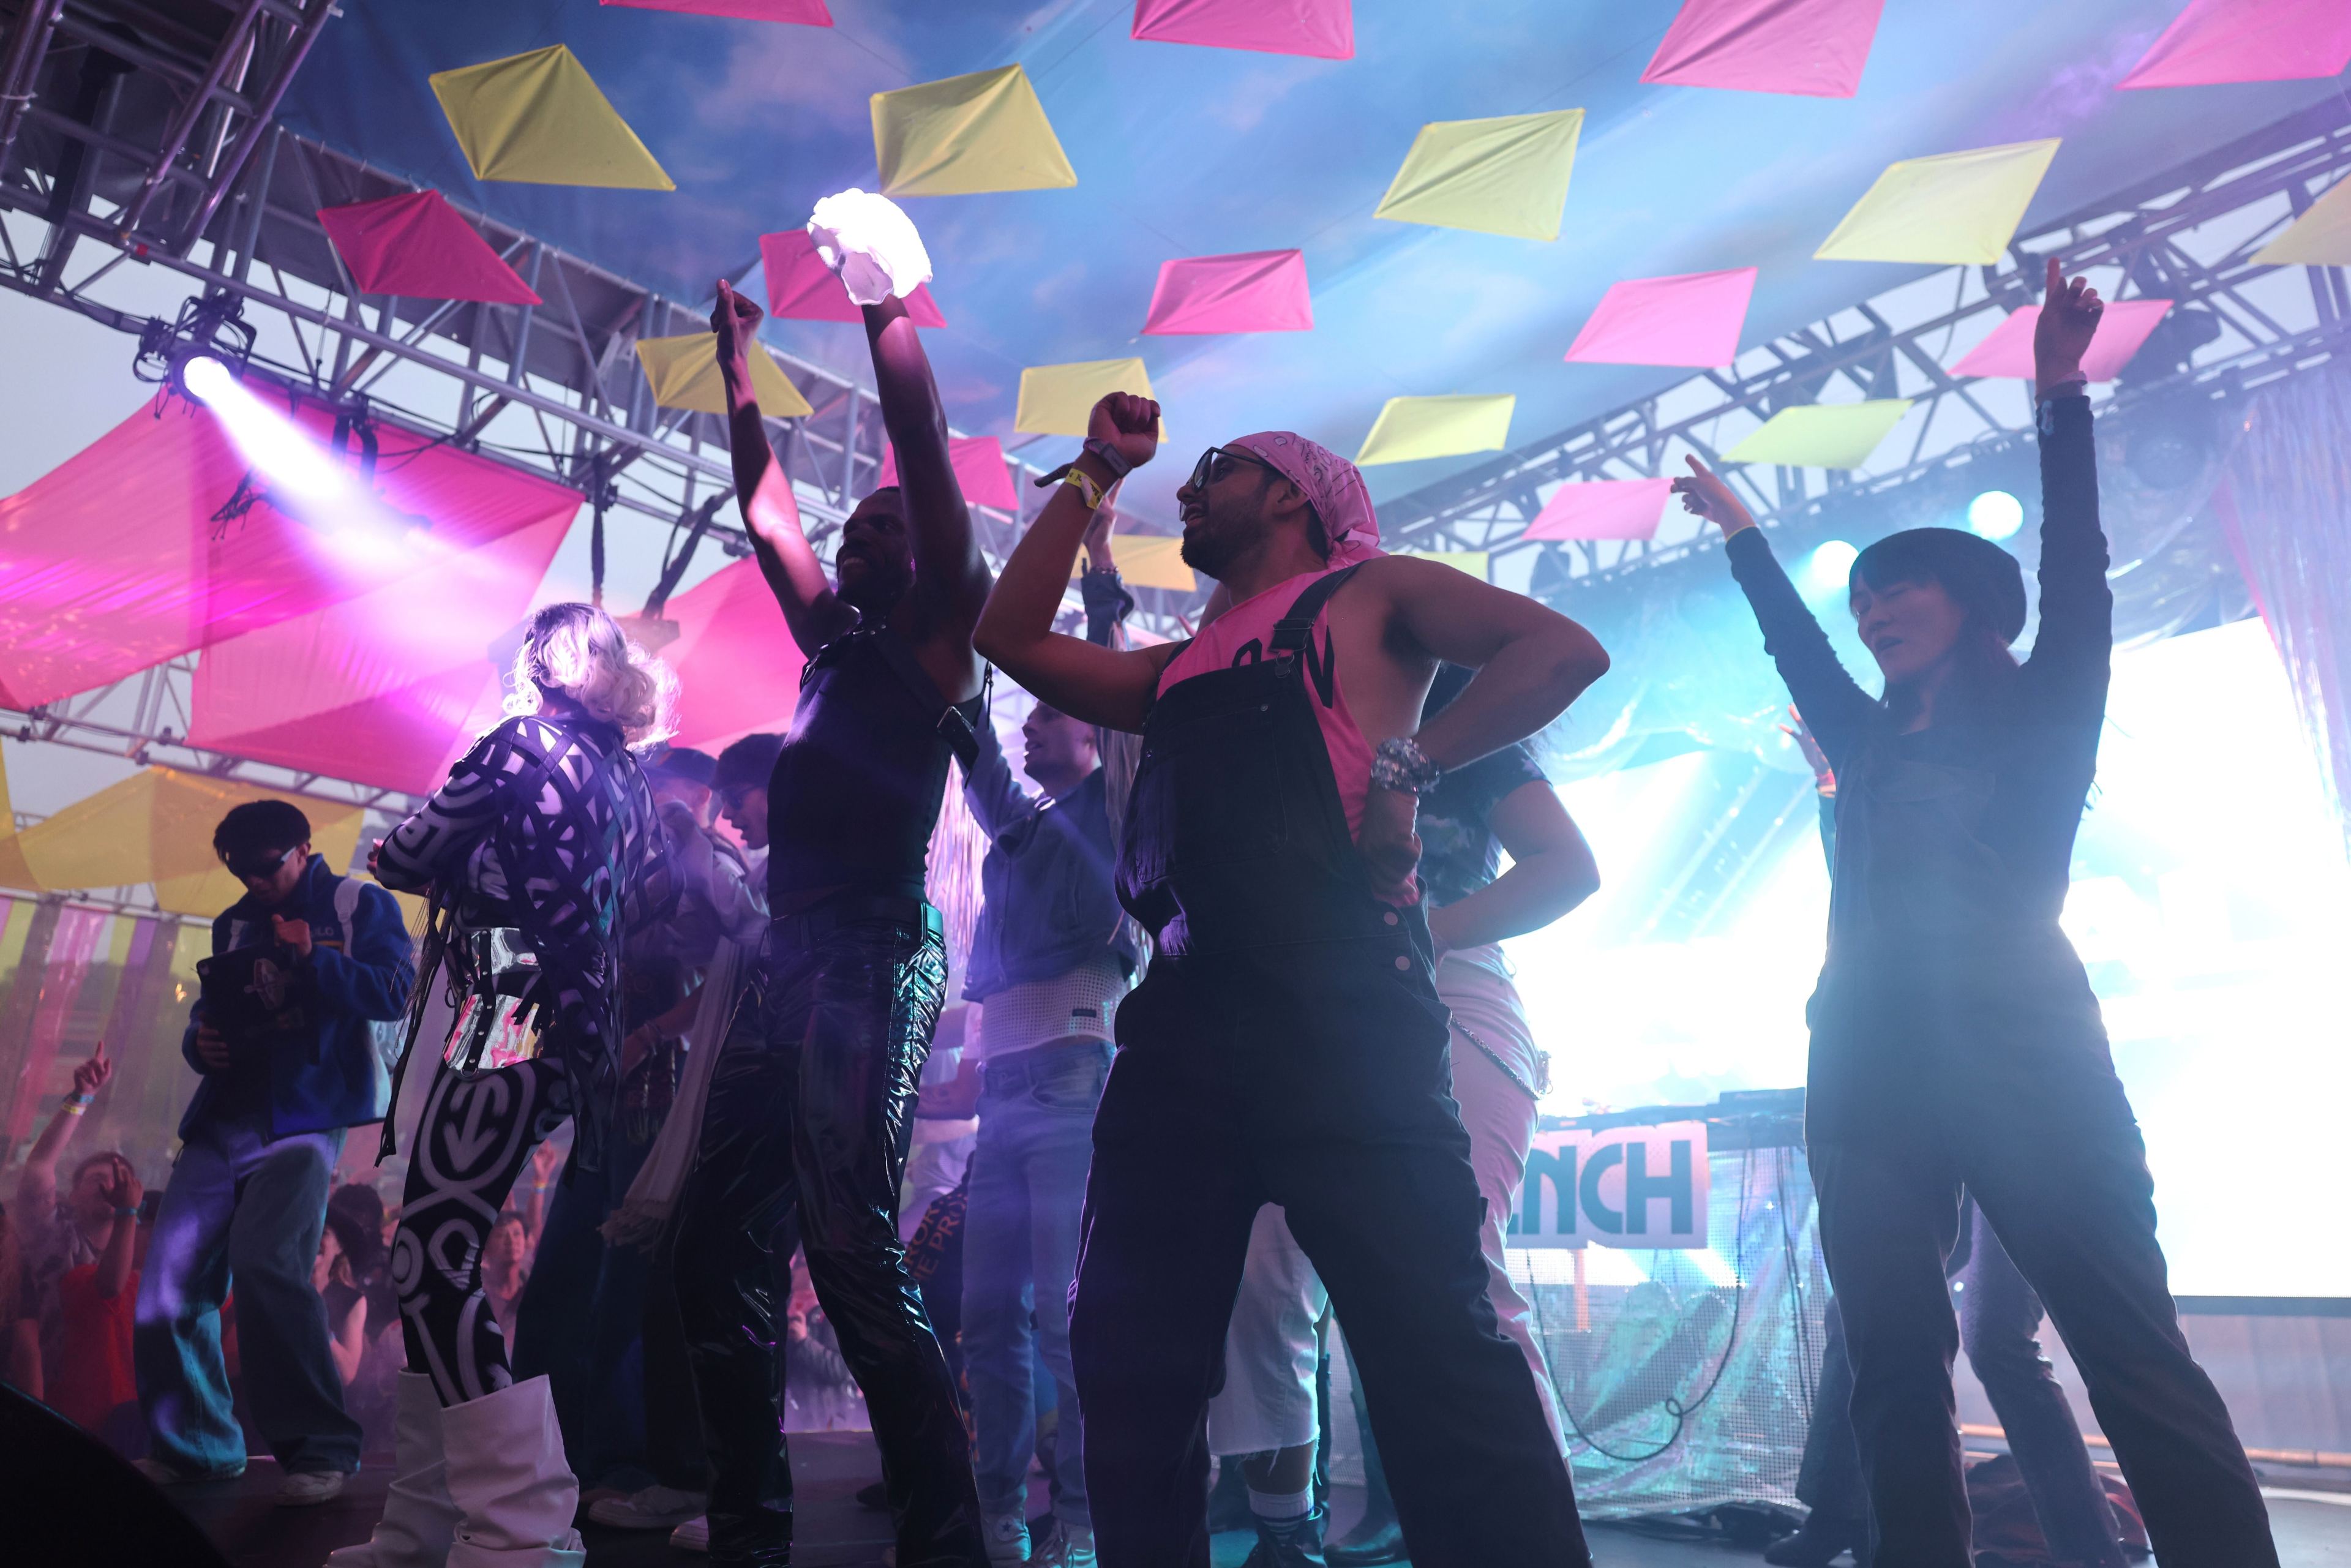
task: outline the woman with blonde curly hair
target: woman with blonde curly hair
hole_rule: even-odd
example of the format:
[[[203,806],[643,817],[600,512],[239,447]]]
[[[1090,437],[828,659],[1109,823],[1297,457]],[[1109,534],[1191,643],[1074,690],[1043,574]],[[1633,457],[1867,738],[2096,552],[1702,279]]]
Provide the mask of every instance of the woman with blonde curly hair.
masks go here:
[[[571,1521],[577,1500],[545,1375],[516,1381],[482,1282],[482,1255],[512,1186],[538,1143],[573,1118],[576,1166],[594,1172],[605,1158],[619,1069],[620,950],[624,935],[659,916],[670,897],[653,798],[633,751],[667,736],[675,683],[601,608],[568,602],[538,610],[525,627],[507,717],[457,763],[438,793],[379,844],[371,867],[385,886],[426,894],[434,909],[422,972],[442,972],[455,1019],[418,1127],[391,1265],[407,1343],[397,1402],[398,1470],[372,1540],[330,1558],[340,1567],[555,1568],[585,1561]],[[418,987],[408,1049],[421,1033],[430,986]]]

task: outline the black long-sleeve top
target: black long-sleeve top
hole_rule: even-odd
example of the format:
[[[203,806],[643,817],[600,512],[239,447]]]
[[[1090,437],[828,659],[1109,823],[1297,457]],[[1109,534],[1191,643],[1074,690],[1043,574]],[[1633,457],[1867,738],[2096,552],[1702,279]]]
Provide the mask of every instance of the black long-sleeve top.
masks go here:
[[[1898,975],[1945,966],[1955,954],[1982,956],[2056,943],[2075,834],[2093,778],[2109,677],[2113,599],[2105,580],[2108,554],[2099,519],[2092,418],[2085,396],[2049,399],[2039,411],[2043,506],[2038,635],[2011,687],[1991,700],[1956,705],[1925,730],[1898,734],[1885,707],[1853,681],[1757,528],[1732,535],[1726,550],[1788,690],[1835,771],[1838,786],[1826,985],[1847,966]]]

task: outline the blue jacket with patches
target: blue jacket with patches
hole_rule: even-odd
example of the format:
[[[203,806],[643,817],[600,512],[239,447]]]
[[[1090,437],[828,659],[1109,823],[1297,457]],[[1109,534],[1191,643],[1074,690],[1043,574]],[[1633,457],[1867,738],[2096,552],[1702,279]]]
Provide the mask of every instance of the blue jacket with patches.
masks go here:
[[[266,1108],[271,1138],[375,1123],[389,1113],[389,1073],[383,1042],[396,1041],[415,977],[412,942],[395,899],[380,887],[334,874],[314,853],[290,898],[272,909],[249,894],[213,923],[214,955],[275,941],[271,915],[308,922],[313,943],[309,956],[296,963],[295,976],[316,1023],[304,1035],[281,1041],[268,1055]],[[199,1000],[183,1036],[183,1055],[204,1077],[179,1125],[183,1139],[205,1118],[257,1109],[259,1082],[206,1071],[194,1048]]]

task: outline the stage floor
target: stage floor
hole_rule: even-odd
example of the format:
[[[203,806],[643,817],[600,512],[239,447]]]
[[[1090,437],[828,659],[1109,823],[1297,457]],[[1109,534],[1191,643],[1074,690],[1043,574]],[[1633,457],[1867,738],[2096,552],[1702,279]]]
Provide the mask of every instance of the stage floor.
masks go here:
[[[257,1459],[239,1482],[175,1490],[173,1497],[239,1568],[318,1568],[331,1549],[365,1539],[381,1508],[388,1470],[372,1465],[333,1503],[308,1509],[279,1509],[269,1500],[279,1478],[274,1465]],[[870,1438],[863,1433],[797,1434],[791,1438],[798,1521],[794,1560],[799,1568],[880,1568],[889,1539],[886,1518],[857,1507],[853,1493],[881,1473]],[[2351,1495],[2273,1491],[2269,1501],[2283,1568],[2351,1568]],[[1633,1527],[1600,1526],[1591,1531],[1598,1568],[1729,1568],[1761,1559],[1718,1543],[1656,1539]],[[661,1533],[616,1531],[583,1522],[590,1568],[684,1568],[706,1559],[670,1550]],[[1251,1538],[1237,1532],[1217,1538],[1215,1568],[1239,1568]],[[1333,1500],[1334,1517],[1342,1530],[1350,1524],[1361,1502],[1352,1489],[1341,1488]]]

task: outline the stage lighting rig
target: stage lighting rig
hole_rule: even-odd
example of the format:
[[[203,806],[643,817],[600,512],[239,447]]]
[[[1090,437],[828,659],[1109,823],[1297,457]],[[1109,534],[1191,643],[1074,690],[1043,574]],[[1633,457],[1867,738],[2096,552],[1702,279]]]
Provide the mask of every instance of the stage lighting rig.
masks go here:
[[[162,386],[193,402],[204,403],[224,385],[219,376],[242,380],[256,343],[256,329],[244,319],[241,298],[221,289],[185,300],[173,322],[152,318],[141,330],[133,370],[136,380]],[[197,366],[196,381],[192,384],[187,371]]]

